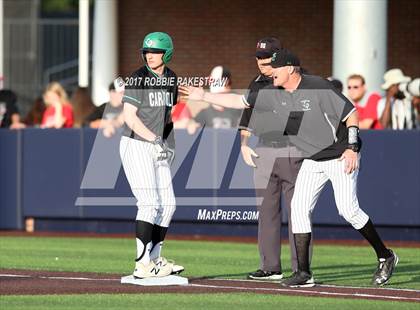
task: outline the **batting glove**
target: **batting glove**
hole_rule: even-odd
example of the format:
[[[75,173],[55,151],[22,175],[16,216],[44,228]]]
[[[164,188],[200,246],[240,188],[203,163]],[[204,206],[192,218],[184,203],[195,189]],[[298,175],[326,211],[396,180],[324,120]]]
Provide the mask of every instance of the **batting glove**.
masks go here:
[[[155,157],[156,161],[163,161],[167,160],[169,164],[172,164],[175,154],[174,150],[168,147],[168,145],[161,139],[163,138],[159,136],[155,138],[155,139],[152,143],[154,147],[155,153]]]

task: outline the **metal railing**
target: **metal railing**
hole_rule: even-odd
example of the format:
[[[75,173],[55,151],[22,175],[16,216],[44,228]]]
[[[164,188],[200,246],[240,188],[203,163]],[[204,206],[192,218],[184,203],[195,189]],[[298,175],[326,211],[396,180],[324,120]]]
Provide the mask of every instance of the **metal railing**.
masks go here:
[[[52,66],[44,70],[43,75],[43,84],[45,85],[52,81],[58,81],[63,84],[75,83],[77,82],[77,78],[78,58],[58,65]],[[76,70],[76,73],[68,73],[69,71],[73,71]]]

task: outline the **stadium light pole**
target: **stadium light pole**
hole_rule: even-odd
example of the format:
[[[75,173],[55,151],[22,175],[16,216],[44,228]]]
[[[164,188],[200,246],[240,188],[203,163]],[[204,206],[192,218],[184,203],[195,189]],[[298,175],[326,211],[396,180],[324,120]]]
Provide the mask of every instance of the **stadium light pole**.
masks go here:
[[[78,84],[81,87],[88,87],[89,83],[89,0],[79,0],[79,47]]]
[[[92,70],[92,98],[95,104],[99,105],[105,102],[109,101],[108,85],[116,78],[118,67],[118,14],[117,0],[108,0],[106,1],[100,0],[95,2],[94,12],[93,33]]]

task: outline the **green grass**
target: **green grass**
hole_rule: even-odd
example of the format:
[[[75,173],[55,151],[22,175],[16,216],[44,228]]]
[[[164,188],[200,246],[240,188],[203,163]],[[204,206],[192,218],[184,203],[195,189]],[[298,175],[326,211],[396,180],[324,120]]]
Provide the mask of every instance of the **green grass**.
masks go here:
[[[33,269],[37,270],[115,273],[127,274],[131,273],[134,266],[135,242],[130,239],[106,238],[0,237],[0,268]],[[180,241],[170,240],[165,243],[163,255],[185,266],[187,271],[183,274],[190,277],[218,277],[243,278],[248,272],[257,269],[259,260],[256,244],[191,241]],[[361,286],[369,286],[371,277],[376,267],[376,260],[373,250],[369,247],[316,245],[314,249],[312,268],[317,281],[329,284]],[[418,248],[396,248],[400,261],[390,285],[391,287],[420,289],[420,252]],[[282,261],[286,274],[290,273],[289,248],[283,245]]]
[[[378,309],[395,308],[395,302],[366,300],[317,298],[256,294],[216,294],[187,295],[177,294],[105,295],[97,294],[93,295],[7,296],[0,296],[0,308],[5,309],[101,309],[105,308],[138,309],[143,305],[153,304],[156,309],[175,307],[185,309],[195,308],[210,309],[220,309],[235,305],[242,309],[271,308],[277,305],[320,309],[328,308],[353,309],[359,306],[365,309]],[[131,273],[134,266],[135,241],[130,239],[106,238],[0,237],[0,268],[27,269],[57,271],[91,272],[127,274]],[[178,241],[170,240],[165,243],[163,255],[187,267],[184,275],[189,277],[232,278],[244,278],[248,272],[257,269],[259,260],[256,244],[191,241]],[[369,286],[371,277],[376,267],[375,253],[368,247],[315,245],[312,267],[316,280],[325,284],[360,286]],[[419,249],[409,248],[394,248],[400,257],[400,263],[388,287],[420,289],[420,262]],[[282,261],[286,274],[290,273],[289,249],[284,245],[282,255]],[[398,309],[407,309],[414,308],[415,304],[398,302]]]
[[[4,303],[8,310],[19,309],[31,310],[36,309],[72,310],[79,309],[95,309],[99,310],[108,309],[124,309],[124,310],[135,309],[230,309],[229,308],[258,310],[267,309],[336,309],[344,310],[349,309],[376,309],[380,310],[391,309],[418,309],[418,304],[414,303],[382,301],[355,300],[345,299],[289,296],[256,294],[235,293],[233,294],[198,294],[194,295],[180,294],[146,294],[136,295],[132,294],[120,295],[105,295],[101,294],[91,295],[72,295],[28,296],[3,296],[0,300],[0,305]]]

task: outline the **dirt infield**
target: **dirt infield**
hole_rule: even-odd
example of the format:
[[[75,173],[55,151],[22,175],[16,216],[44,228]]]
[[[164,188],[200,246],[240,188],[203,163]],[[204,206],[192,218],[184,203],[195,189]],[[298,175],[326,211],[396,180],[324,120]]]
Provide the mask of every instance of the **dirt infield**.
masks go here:
[[[350,298],[359,298],[364,299],[420,302],[420,290],[379,288],[345,287],[321,285],[311,288],[289,289],[280,287],[278,283],[261,282],[244,280],[191,278],[188,286],[145,287],[120,283],[121,275],[113,274],[38,271],[28,270],[0,269],[0,295],[29,295],[105,293],[109,294],[132,293],[181,293],[185,294],[204,293],[221,293],[244,292],[270,294]]]

